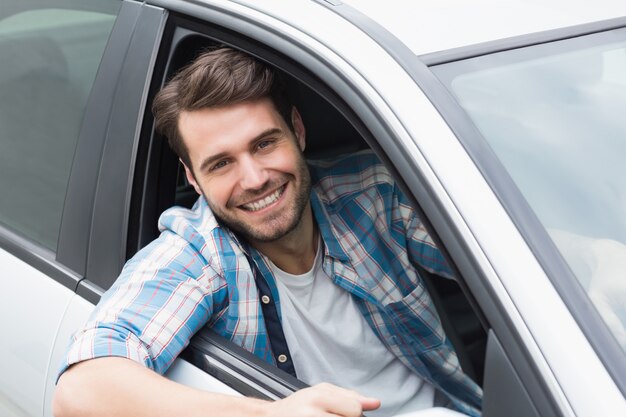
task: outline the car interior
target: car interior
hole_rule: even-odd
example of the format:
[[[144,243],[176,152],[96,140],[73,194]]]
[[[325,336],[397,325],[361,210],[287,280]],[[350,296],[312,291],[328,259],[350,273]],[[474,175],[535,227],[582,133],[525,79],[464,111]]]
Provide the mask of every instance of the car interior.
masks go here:
[[[370,146],[381,153],[374,141],[365,139],[369,133],[359,121],[342,103],[339,97],[314,75],[258,43],[226,33],[211,36],[194,30],[178,31],[183,34],[173,34],[170,53],[157,57],[157,68],[163,68],[160,83],[152,86],[152,98],[163,83],[205,49],[219,44],[229,44],[247,51],[275,66],[286,79],[290,96],[302,115],[307,133],[306,158],[317,159],[365,149]],[[157,221],[161,212],[172,205],[191,207],[198,197],[194,190],[187,182],[181,164],[169,148],[165,139],[152,132],[142,136],[150,139],[140,143],[133,194],[135,198],[131,203],[131,227],[127,244],[127,257],[131,257],[135,252],[158,236]],[[457,282],[433,275],[420,268],[440,315],[447,334],[457,351],[462,367],[468,375],[482,385],[487,335],[484,327]],[[245,394],[265,396],[263,392],[251,390],[244,383],[228,376],[215,362],[207,361],[205,355],[211,351],[214,358],[230,351],[229,362],[239,362],[238,369],[243,372],[261,372],[268,378],[279,381],[283,388],[274,390],[265,383],[266,390],[280,397],[304,385],[276,368],[266,366],[246,351],[210,332],[200,331],[182,356]],[[145,129],[152,129],[150,115],[146,114]]]

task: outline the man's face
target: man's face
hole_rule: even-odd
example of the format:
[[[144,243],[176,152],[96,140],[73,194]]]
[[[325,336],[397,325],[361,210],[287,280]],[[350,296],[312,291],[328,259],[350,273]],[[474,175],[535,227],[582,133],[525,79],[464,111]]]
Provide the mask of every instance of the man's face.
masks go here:
[[[186,167],[187,177],[198,193],[203,194],[215,216],[232,230],[252,242],[270,242],[281,238],[296,228],[300,223],[309,201],[310,177],[302,152],[304,148],[304,128],[299,114],[294,110],[292,117],[295,133],[290,130],[269,99],[261,99],[256,101],[221,107],[204,109],[180,113],[179,129],[188,151],[192,167]]]

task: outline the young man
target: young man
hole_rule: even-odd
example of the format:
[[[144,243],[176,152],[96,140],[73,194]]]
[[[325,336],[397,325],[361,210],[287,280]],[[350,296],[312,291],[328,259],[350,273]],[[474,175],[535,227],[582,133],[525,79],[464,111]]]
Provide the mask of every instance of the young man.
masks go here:
[[[76,334],[60,376],[54,405],[55,415],[318,416],[326,415],[357,416],[371,409],[370,415],[390,415],[433,406],[437,390],[452,407],[471,415],[479,415],[480,390],[462,371],[413,263],[444,276],[452,276],[447,264],[392,178],[372,152],[367,152],[307,166],[302,153],[305,147],[305,128],[297,110],[287,101],[284,88],[274,71],[247,55],[225,47],[204,54],[175,76],[157,96],[153,107],[157,125],[183,163],[190,182],[201,196],[193,209],[171,208],[160,219],[161,236],[129,261],[113,287],[105,294],[84,329]],[[197,391],[161,377],[197,330],[206,325],[263,359],[313,385],[281,401],[269,402]]]

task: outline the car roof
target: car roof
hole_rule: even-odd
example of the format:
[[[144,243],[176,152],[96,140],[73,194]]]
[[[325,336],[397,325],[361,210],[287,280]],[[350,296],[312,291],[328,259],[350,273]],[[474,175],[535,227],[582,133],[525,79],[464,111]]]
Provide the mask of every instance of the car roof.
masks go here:
[[[373,19],[406,44],[416,55],[420,55],[523,35],[575,26],[588,23],[619,18],[626,18],[626,0],[439,0],[418,0],[414,1],[398,0],[346,0],[342,3],[347,4]]]

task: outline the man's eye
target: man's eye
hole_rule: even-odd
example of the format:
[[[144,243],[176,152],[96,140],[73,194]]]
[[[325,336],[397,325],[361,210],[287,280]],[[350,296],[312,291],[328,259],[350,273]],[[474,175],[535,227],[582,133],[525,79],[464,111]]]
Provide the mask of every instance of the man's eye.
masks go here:
[[[228,162],[223,160],[218,162],[212,166],[211,167],[209,170],[209,172],[213,172],[214,171],[222,168],[229,164],[228,163]]]
[[[257,144],[257,148],[260,149],[264,149],[270,146],[274,141],[272,140],[263,140]]]

